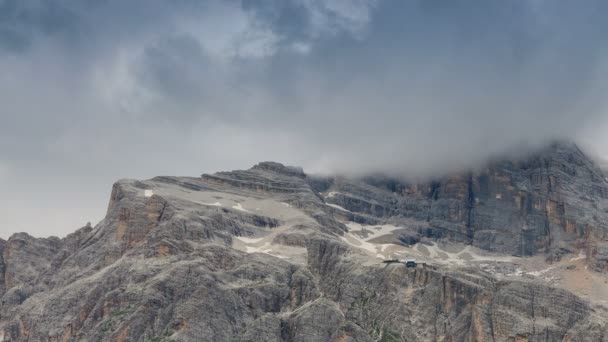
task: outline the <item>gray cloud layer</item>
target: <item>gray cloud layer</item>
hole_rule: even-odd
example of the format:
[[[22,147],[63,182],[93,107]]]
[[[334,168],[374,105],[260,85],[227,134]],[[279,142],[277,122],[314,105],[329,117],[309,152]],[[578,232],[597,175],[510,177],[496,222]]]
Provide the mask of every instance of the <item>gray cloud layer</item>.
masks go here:
[[[604,96],[607,86],[605,2],[502,1],[288,0],[197,1],[193,0],[85,0],[0,0],[0,184],[5,195],[0,204],[0,236],[24,230],[39,235],[62,235],[103,216],[111,183],[118,178],[145,178],[161,174],[192,175],[226,169],[245,168],[260,160],[276,160],[323,172],[388,172],[411,177],[422,177],[477,165],[494,154],[533,147],[558,137],[575,139],[601,154],[608,146],[601,133],[607,124]]]

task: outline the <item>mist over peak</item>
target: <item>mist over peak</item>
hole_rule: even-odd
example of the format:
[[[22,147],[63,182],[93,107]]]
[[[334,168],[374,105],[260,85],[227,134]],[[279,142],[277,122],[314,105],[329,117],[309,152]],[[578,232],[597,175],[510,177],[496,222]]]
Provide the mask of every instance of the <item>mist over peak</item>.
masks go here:
[[[263,160],[278,160],[313,172],[360,174],[377,172],[422,178],[478,167],[497,155],[521,155],[539,148],[556,139],[574,140],[597,156],[605,156],[608,143],[603,133],[607,127],[604,95],[607,89],[605,1],[579,3],[479,1],[463,4],[445,1],[408,1],[370,0],[328,2],[308,0],[272,1],[111,1],[97,2],[67,1],[48,2],[4,0],[0,4],[0,98],[3,104],[0,132],[0,185],[14,197],[4,201],[2,233],[25,230],[42,233],[65,232],[102,217],[108,185],[118,178],[147,178],[159,175],[197,175],[203,172],[243,168]],[[24,219],[32,207],[38,208],[40,216]],[[37,176],[42,173],[54,180],[50,183]]]

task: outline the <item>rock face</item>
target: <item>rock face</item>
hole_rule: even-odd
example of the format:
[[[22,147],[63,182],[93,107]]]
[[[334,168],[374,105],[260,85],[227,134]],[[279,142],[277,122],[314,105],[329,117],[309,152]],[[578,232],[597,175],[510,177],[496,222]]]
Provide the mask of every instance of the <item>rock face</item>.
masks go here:
[[[523,160],[493,162],[485,169],[421,184],[409,184],[386,178],[370,177],[358,180],[336,178],[329,181],[327,200],[357,214],[361,221],[376,220],[403,223],[403,218],[413,218],[419,221],[418,226],[422,234],[462,241],[487,250],[527,256],[543,253],[550,258],[559,258],[561,254],[583,247],[592,261],[590,265],[599,271],[608,271],[607,255],[608,225],[608,183],[601,170],[597,167],[573,144],[559,142]]]
[[[19,233],[0,243],[0,340],[9,341],[608,341],[608,309],[597,307],[569,292],[532,280],[502,280],[477,268],[426,265],[416,268],[386,267],[344,243],[345,221],[398,224],[409,229],[402,235],[411,245],[422,238],[462,241],[485,249],[520,255],[543,254],[557,259],[564,251],[585,248],[589,265],[598,270],[608,270],[606,197],[608,186],[600,171],[573,145],[554,145],[525,161],[492,163],[487,169],[423,184],[411,184],[384,177],[357,179],[310,177],[300,169],[266,161],[244,171],[222,172],[195,178],[159,177],[147,181],[123,180],[114,184],[106,217],[96,227],[85,226],[67,237],[42,239]]]

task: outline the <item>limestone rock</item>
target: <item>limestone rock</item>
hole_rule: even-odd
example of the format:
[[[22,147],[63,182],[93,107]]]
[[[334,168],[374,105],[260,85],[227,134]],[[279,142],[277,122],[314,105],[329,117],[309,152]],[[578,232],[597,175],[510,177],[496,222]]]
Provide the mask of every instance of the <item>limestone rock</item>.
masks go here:
[[[562,250],[586,249],[591,261],[590,265],[599,271],[607,271],[605,246],[608,240],[608,183],[601,170],[574,145],[569,143],[556,143],[522,160],[495,161],[484,169],[420,184],[411,184],[384,177],[368,177],[357,179],[333,178],[326,187],[326,200],[342,207],[351,212],[380,221],[412,225],[405,219],[414,219],[430,227],[424,231],[426,236],[462,241],[487,250],[525,256],[542,253],[553,256],[559,255]]]
[[[261,163],[248,170],[224,172],[198,177],[157,177],[147,181],[122,180],[113,185],[106,217],[94,227],[86,226],[64,238],[35,238],[21,232],[0,243],[0,341],[476,341],[608,341],[608,311],[566,291],[532,279],[500,279],[478,268],[423,265],[413,269],[393,265],[389,267],[369,258],[345,242],[346,221],[375,224],[392,223],[404,228],[394,234],[404,244],[441,239],[464,242],[489,250],[521,255],[543,254],[557,259],[564,251],[585,250],[589,267],[608,270],[607,225],[608,184],[599,170],[572,144],[556,144],[522,161],[494,162],[485,169],[416,185],[382,176],[356,178],[308,176],[301,169],[270,162]]]

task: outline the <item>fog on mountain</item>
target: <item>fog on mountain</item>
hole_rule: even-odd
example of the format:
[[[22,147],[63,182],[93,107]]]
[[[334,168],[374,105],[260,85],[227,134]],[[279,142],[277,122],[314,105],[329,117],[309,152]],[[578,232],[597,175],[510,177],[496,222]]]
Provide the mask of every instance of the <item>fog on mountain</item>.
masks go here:
[[[366,341],[608,341],[608,194],[605,95],[607,89],[606,1],[564,2],[535,1],[359,0],[136,0],[72,1],[0,0],[0,187],[4,195],[0,201],[0,341],[214,341]]]

